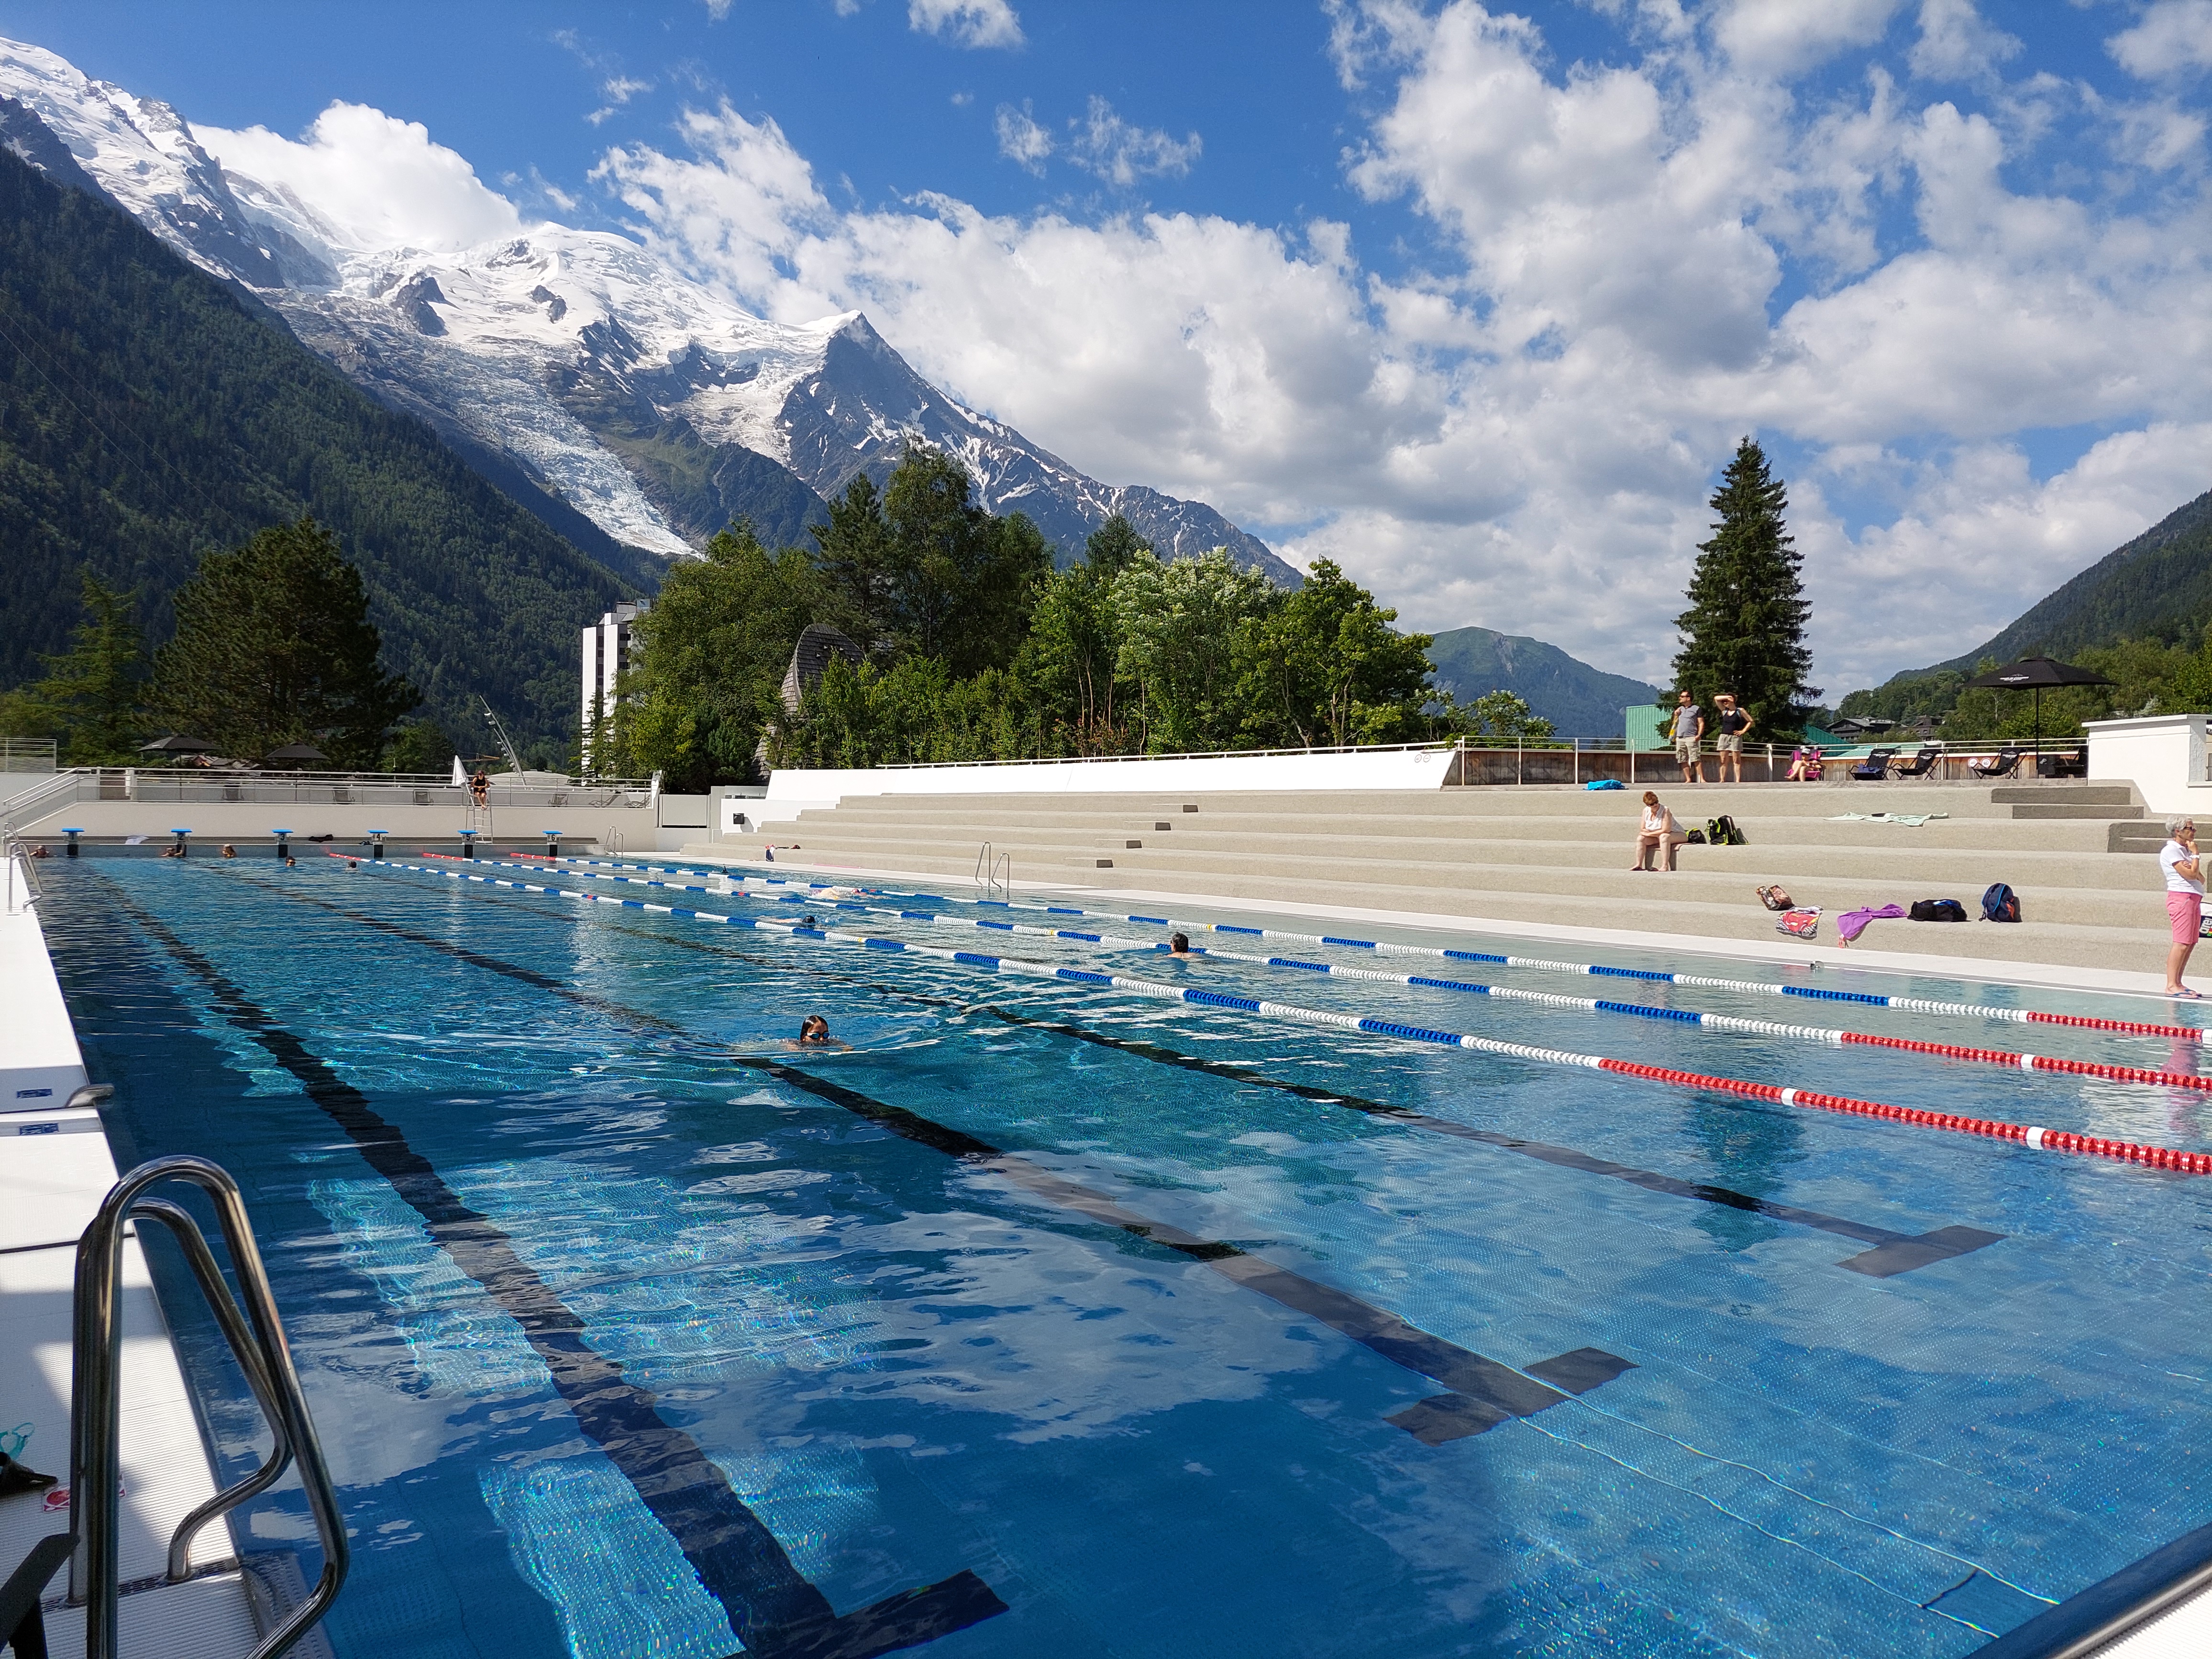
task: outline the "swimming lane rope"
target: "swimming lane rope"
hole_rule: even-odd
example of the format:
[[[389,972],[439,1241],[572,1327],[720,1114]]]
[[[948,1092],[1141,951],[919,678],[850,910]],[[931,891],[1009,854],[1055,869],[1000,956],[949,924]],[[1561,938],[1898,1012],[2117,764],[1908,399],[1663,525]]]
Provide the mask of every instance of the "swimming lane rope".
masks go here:
[[[1876,994],[1834,990],[1711,976],[1456,950],[1219,923],[1192,922],[1181,925],[1190,930],[1500,965],[1517,969],[1610,977],[1886,1007],[1915,1012],[1983,1018],[2015,1024],[2046,1024],[2111,1032],[2203,1042],[2209,1028],[2129,1021]],[[1018,909],[1170,927],[1176,926],[1170,918],[1068,907],[877,889],[883,896],[957,905]],[[788,878],[735,872],[564,858],[558,862],[702,875],[717,875],[816,890],[857,884],[793,881]]]
[[[1224,950],[1204,949],[1207,957],[1259,966],[1478,995],[1557,1009],[1662,1020],[1729,1032],[1820,1042],[1833,1046],[1865,1046],[2015,1069],[2092,1077],[2125,1084],[2212,1092],[2212,1077],[1905,1038],[1850,1030],[1562,994],[1279,957],[1264,957]],[[1072,929],[1054,929],[839,901],[836,908],[905,921],[1046,937],[1107,949],[1139,949],[1158,953],[1168,947],[1155,941]],[[583,871],[561,871],[568,878],[622,882],[684,891],[710,892],[714,890],[678,883]],[[780,896],[757,896],[737,888],[726,896],[793,902]],[[479,860],[507,869],[536,867],[508,860]]]
[[[740,917],[641,900],[393,860],[363,864],[366,869],[397,870],[661,914],[714,924],[750,927],[818,943],[924,957],[999,972],[1121,990],[1159,1000],[1244,1012],[1268,1019],[1331,1027],[1408,1041],[1454,1047],[1542,1064],[1601,1071],[1666,1085],[2014,1142],[2033,1148],[2129,1162],[2182,1173],[2212,1174],[2212,1155],[1866,1100],[1509,1042],[1079,969],[819,928],[776,919]]]

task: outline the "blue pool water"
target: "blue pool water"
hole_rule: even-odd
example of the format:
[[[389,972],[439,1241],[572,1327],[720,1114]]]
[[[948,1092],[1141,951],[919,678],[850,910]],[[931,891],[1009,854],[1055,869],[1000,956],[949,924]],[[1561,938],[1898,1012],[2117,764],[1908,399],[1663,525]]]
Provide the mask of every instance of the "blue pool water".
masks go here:
[[[354,1575],[327,1627],[344,1659],[536,1659],[879,1651],[909,1635],[933,1656],[1960,1655],[2212,1517],[2198,1407],[2211,1367],[2212,1181],[775,934],[337,863],[94,858],[50,867],[47,929],[119,1159],[201,1152],[242,1181],[356,1541]],[[1586,1053],[2200,1150],[2212,1146],[2203,1096],[1708,1030],[1026,938],[991,949]],[[1838,1006],[1821,1018],[1856,1028],[2194,1072],[2196,1045]],[[254,1413],[189,1296],[167,1297],[219,1459],[240,1473],[257,1457]],[[2157,1005],[1854,974],[1851,988],[2154,1019]],[[1884,1277],[1838,1264],[1949,1227],[1996,1238]],[[253,1545],[313,1553],[303,1504],[278,1494],[253,1510]],[[1608,995],[1773,1018],[1771,999],[1641,984]],[[781,1040],[823,1012],[850,1051],[794,1054]],[[789,908],[728,898],[713,908],[789,919]]]

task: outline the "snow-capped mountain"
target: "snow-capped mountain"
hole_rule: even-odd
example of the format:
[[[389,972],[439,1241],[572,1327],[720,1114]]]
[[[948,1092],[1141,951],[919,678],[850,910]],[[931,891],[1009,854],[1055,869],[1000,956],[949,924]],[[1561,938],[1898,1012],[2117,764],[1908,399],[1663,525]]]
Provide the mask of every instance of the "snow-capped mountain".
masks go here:
[[[1104,520],[1119,512],[1166,555],[1220,546],[1287,585],[1299,579],[1273,552],[1204,504],[1094,481],[1006,426],[969,410],[918,375],[857,312],[794,326],[752,316],[620,235],[542,223],[458,252],[366,246],[292,191],[224,167],[172,107],[87,76],[41,48],[0,41],[0,141],[51,173],[60,164],[33,129],[41,124],[94,184],[189,259],[253,291],[310,344],[385,403],[424,417],[497,483],[563,504],[623,547],[666,557],[693,550],[737,515],[749,515],[769,540],[795,542],[858,471],[886,477],[909,439],[941,447],[963,462],[989,509],[1025,512],[1067,558]]]

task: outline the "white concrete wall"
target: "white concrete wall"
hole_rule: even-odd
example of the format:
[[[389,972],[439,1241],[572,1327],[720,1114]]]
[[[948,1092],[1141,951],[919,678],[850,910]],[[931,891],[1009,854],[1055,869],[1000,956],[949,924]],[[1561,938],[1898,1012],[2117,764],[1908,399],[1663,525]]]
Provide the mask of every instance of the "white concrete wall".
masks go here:
[[[2201,714],[2179,714],[2084,723],[2089,736],[2088,776],[2093,780],[2133,781],[2154,815],[2212,813],[2212,781],[2207,779],[2206,736],[2208,716]]]
[[[88,1080],[82,1060],[53,970],[35,908],[23,906],[29,874],[20,860],[13,871],[13,905],[0,905],[0,1113],[51,1109],[64,1103]]]
[[[1234,791],[1437,790],[1442,787],[1454,757],[1449,749],[1156,757],[844,769],[780,769],[773,774],[765,799],[723,811],[744,810],[752,822],[789,822],[802,810],[834,805],[842,797],[896,794],[1119,793],[1141,794]]]

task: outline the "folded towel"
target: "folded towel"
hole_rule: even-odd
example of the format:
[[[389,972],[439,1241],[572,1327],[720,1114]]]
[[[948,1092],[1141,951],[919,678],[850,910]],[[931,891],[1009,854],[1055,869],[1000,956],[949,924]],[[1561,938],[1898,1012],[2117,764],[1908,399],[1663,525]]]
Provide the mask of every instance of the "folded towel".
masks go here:
[[[1843,913],[1837,919],[1838,928],[1845,944],[1854,941],[1875,919],[1902,919],[1908,915],[1905,908],[1893,902],[1877,908],[1863,908]]]

